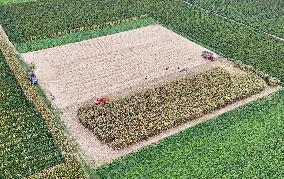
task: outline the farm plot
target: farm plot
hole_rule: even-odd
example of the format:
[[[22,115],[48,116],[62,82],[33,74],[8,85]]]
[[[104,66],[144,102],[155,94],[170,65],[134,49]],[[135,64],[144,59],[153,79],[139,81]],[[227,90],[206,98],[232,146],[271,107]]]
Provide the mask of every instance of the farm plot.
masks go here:
[[[189,120],[190,116],[186,119],[174,118],[175,115],[168,116],[168,122],[159,119],[159,115],[155,115],[158,122],[148,126],[154,130],[144,130],[144,135],[139,131],[139,127],[144,127],[138,124],[149,123],[150,119],[146,119],[139,123],[139,119],[129,113],[125,114],[121,111],[129,112],[128,107],[132,108],[136,106],[137,111],[142,117],[149,114],[154,111],[153,116],[157,108],[162,105],[154,105],[159,103],[159,94],[155,94],[155,90],[151,89],[150,97],[157,97],[156,102],[152,104],[151,98],[143,99],[143,93],[141,93],[133,99],[127,95],[126,99],[122,98],[112,102],[113,105],[109,106],[104,109],[99,109],[91,106],[80,108],[79,118],[86,128],[81,125],[78,125],[77,112],[78,107],[73,107],[64,111],[63,118],[80,144],[81,149],[85,152],[87,159],[95,161],[98,166],[102,165],[144,147],[157,142],[164,138],[170,136],[195,125],[210,119],[260,98],[278,90],[278,87],[267,87],[260,93],[234,103],[215,111],[211,107],[218,104],[223,105],[232,100],[250,93],[252,94],[257,93],[257,89],[261,90],[265,85],[262,80],[255,76],[251,76],[238,69],[235,69],[231,63],[227,61],[217,61],[208,66],[214,71],[217,66],[217,75],[210,79],[210,75],[203,74],[199,71],[199,77],[206,76],[209,78],[196,86],[188,84],[186,89],[181,86],[170,88],[164,88],[165,92],[168,90],[167,96],[172,100],[176,97],[175,105],[180,103],[179,94],[182,94],[182,90],[192,90],[197,89],[197,92],[191,96],[196,96],[195,100],[188,100],[187,104],[195,105],[200,104],[200,106],[186,112],[181,108],[177,108],[176,114],[180,111],[182,113],[180,117],[186,113],[189,114],[191,113],[194,120]],[[110,143],[104,144],[96,137],[93,134],[99,131],[105,138],[112,136],[108,131],[116,132],[120,133],[123,129],[123,133],[117,135],[117,139],[120,138],[120,144],[126,144],[136,137],[136,141],[144,140],[119,150],[112,149]],[[110,115],[106,115],[105,120],[95,120],[98,119],[103,119],[98,115],[108,111],[117,112],[117,119],[112,119]],[[146,133],[153,134],[160,132],[156,128],[164,129],[171,128],[147,139]],[[192,71],[175,78],[189,77],[194,74]],[[134,131],[126,131],[132,127],[137,129],[136,136]],[[171,105],[171,100],[167,102],[169,111]],[[212,80],[218,82],[214,85],[209,83]],[[207,99],[206,95],[202,97],[202,92],[209,94]],[[218,94],[217,89],[220,89],[219,94],[213,99],[214,94]],[[110,126],[119,126],[116,131]],[[91,132],[93,128],[102,129],[97,131]],[[125,138],[128,134],[133,135],[132,138]],[[145,107],[150,110],[143,114]],[[126,119],[119,118],[119,115],[124,115]],[[231,79],[221,81],[229,76]],[[181,93],[174,94],[177,89]],[[205,91],[211,86],[212,90]],[[142,105],[149,102],[149,105],[144,106]],[[199,99],[206,98],[205,102]],[[224,72],[218,74],[218,70]],[[219,102],[213,102],[219,98]],[[206,104],[212,99],[212,103]],[[170,111],[163,114],[171,114]],[[123,145],[115,145],[121,148]],[[130,123],[131,119],[136,122]],[[239,86],[235,89],[231,87]],[[183,104],[181,106],[185,107],[187,105]],[[164,111],[160,111],[162,116]],[[173,128],[174,124],[178,126]],[[185,99],[186,95],[181,98]],[[181,125],[177,123],[185,123]],[[101,125],[96,125],[100,122]],[[225,97],[221,98],[223,94]],[[119,125],[124,123],[126,125]],[[86,130],[87,128],[91,130]]]
[[[201,59],[200,55],[205,48],[190,41],[159,25],[152,25],[139,29],[75,43],[38,51],[21,54],[28,63],[34,62],[36,66],[36,73],[40,80],[40,85],[55,97],[54,104],[60,108],[64,108],[73,105],[82,103],[92,99],[97,96],[107,95],[110,96],[116,96],[122,93],[124,94],[128,91],[134,91],[139,86],[144,86],[154,81],[161,80],[165,77],[173,75],[182,71],[191,70],[199,68],[205,68],[209,62]]]
[[[187,0],[185,1],[217,13],[247,24],[253,27],[276,35],[283,39],[284,35],[284,29],[283,25],[284,21],[284,15],[283,11],[284,3],[282,0],[274,0],[270,1],[264,0],[259,0],[257,4],[252,1],[241,0],[237,1],[223,0],[218,1],[210,0],[204,0],[200,1],[192,0]]]
[[[180,133],[136,153],[123,158],[101,168],[96,172],[99,176],[95,178],[176,178],[185,176],[189,178],[206,177],[228,178],[243,177],[282,178],[284,174],[283,161],[283,134],[284,94],[282,89],[278,94],[260,100],[236,110],[231,111],[212,120]],[[179,0],[138,1],[139,5],[135,5],[136,2],[125,0],[117,1],[115,6],[107,1],[82,0],[78,7],[78,1],[70,0],[62,1],[41,1],[37,3],[30,3],[14,4],[13,7],[0,5],[0,20],[12,41],[17,43],[30,41],[35,46],[33,39],[43,39],[61,35],[71,31],[76,28],[88,27],[105,22],[138,16],[146,12],[153,18],[166,26],[192,40],[207,46],[232,60],[239,60],[280,79],[284,82],[283,41],[234,22],[207,12],[186,4]],[[281,13],[281,0],[269,1],[261,0],[257,3],[228,1],[213,2],[212,0],[188,1],[193,3],[262,30],[279,36],[283,36]],[[85,133],[85,136],[81,136],[87,147],[93,145],[95,140],[83,138],[93,133],[86,131],[83,126],[80,132],[77,127],[73,128],[78,133]],[[103,151],[107,159],[114,157],[113,152],[121,156],[127,150],[120,150],[120,153],[116,151]],[[66,169],[66,173],[72,176],[73,170]],[[2,146],[5,151],[10,151],[8,146]],[[267,94],[264,90],[258,97]],[[76,119],[70,118],[75,125]],[[62,178],[62,172],[56,172]],[[8,119],[15,119],[15,114]],[[246,99],[254,100],[255,96]],[[243,100],[236,102],[244,104]],[[227,107],[220,109],[226,111]],[[138,143],[141,147],[144,143]],[[7,83],[3,83],[5,88]],[[2,94],[6,94],[5,89]],[[160,135],[165,136],[165,132]],[[193,121],[201,121],[197,119]]]
[[[214,68],[210,70],[191,77],[184,77],[142,92],[137,93],[115,101],[103,107],[91,106],[80,108],[78,112],[78,118],[83,125],[90,130],[104,143],[115,149],[120,149],[128,146],[133,143],[139,142],[167,129],[171,128],[187,121],[195,119],[233,102],[259,92],[263,90],[266,86],[265,81],[259,77],[251,74],[233,75],[229,72],[220,68]]]
[[[98,38],[28,53],[23,53],[22,57],[29,63],[35,63],[40,85],[44,88],[47,93],[54,95],[53,103],[59,108],[63,110],[63,119],[85,153],[87,159],[96,161],[99,166],[142,147],[158,141],[163,138],[237,107],[277,90],[269,89],[258,96],[229,107],[212,115],[202,116],[204,115],[233,102],[267,89],[264,81],[260,78],[233,67],[227,60],[219,60],[212,62],[202,59],[200,54],[207,49],[159,25],[152,25],[138,29]],[[204,92],[213,98],[206,98],[207,102],[213,100],[215,92],[219,90],[220,102],[210,104],[201,103],[205,106],[196,109],[191,115],[181,116],[176,120],[170,117],[167,124],[162,120],[158,123],[153,125],[153,130],[145,132],[148,134],[140,135],[139,126],[135,134],[120,136],[112,142],[108,134],[100,133],[97,137],[91,134],[94,129],[113,131],[108,126],[117,124],[105,124],[96,129],[96,122],[91,121],[98,116],[87,115],[89,113],[98,114],[97,108],[81,109],[82,115],[78,115],[80,122],[76,117],[77,111],[84,103],[88,103],[98,96],[109,96],[115,104],[119,104],[118,100],[126,98],[140,91],[142,96],[143,91],[153,89],[156,85],[169,83],[185,75],[189,77],[200,74],[200,78],[209,81],[199,84],[197,79],[188,86],[194,94],[194,85],[203,89],[212,88],[213,92]],[[201,118],[194,123],[188,121],[184,126],[176,127],[173,131],[168,130],[157,137],[151,137],[163,131],[179,125],[191,119]],[[202,98],[202,89],[192,101],[192,105],[198,105]],[[170,96],[175,96],[174,91],[168,90]],[[214,86],[210,86],[210,80],[217,82]],[[187,109],[178,107],[179,113]],[[123,106],[117,110],[123,110],[127,105]],[[112,134],[118,134],[122,130],[118,130]],[[177,102],[169,100],[169,104]],[[210,78],[211,74],[217,78]],[[228,77],[227,82],[222,80]],[[85,128],[81,125],[80,121],[84,124]],[[118,151],[114,149],[125,148]],[[148,101],[142,100],[141,104]],[[178,113],[172,112],[171,116]],[[150,140],[139,142],[149,138]],[[128,145],[141,142],[136,145]],[[187,89],[176,89],[181,91]],[[155,104],[152,109],[155,110]]]
[[[37,1],[35,0],[0,0],[0,5],[4,5],[16,3],[21,3],[28,2]]]

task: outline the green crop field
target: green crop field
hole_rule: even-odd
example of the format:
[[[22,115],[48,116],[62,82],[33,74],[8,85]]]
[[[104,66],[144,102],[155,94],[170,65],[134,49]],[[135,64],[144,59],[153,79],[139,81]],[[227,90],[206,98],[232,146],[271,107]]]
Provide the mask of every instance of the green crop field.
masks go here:
[[[6,5],[8,4],[21,3],[26,2],[37,1],[35,0],[0,0],[0,6],[2,4]]]
[[[156,144],[148,146],[106,165],[98,167],[93,164],[86,164],[75,157],[70,157],[65,152],[61,152],[55,144],[65,140],[59,138],[54,134],[64,132],[55,131],[45,124],[45,119],[33,104],[26,99],[20,86],[24,82],[16,80],[17,73],[7,65],[4,58],[1,53],[0,58],[0,151],[0,178],[11,177],[22,177],[32,175],[36,173],[42,178],[55,177],[84,178],[83,171],[92,178],[242,178],[284,178],[284,171],[284,90],[282,89],[275,94],[268,96],[235,110],[231,111],[172,136],[164,139]],[[191,40],[233,61],[239,60],[261,71],[279,79],[283,86],[284,78],[284,4],[282,0],[237,1],[229,0],[214,1],[210,0],[186,0],[189,4],[179,0],[159,0],[153,1],[119,0],[114,2],[110,0],[101,1],[97,0],[56,0],[19,3],[15,0],[7,1],[0,1],[0,22],[8,36],[19,52],[38,50],[124,31],[158,23]],[[147,15],[143,18],[112,25],[108,23]],[[55,170],[44,170],[57,165]],[[266,32],[278,37],[271,36],[262,32]],[[68,146],[73,146],[63,141]]]
[[[54,37],[55,34],[59,32],[67,32],[75,28],[86,27],[96,24],[100,24],[109,21],[115,21],[120,19],[124,19],[142,15],[145,12],[143,8],[146,0],[141,1],[125,0],[119,0],[115,3],[110,0],[82,0],[78,6],[78,0],[53,0],[51,1],[40,1],[36,3],[13,4],[12,8],[4,5],[0,6],[0,22],[7,31],[7,33],[11,41],[15,43],[24,42],[28,41],[35,36],[39,39],[50,37]]]
[[[4,60],[3,55],[0,53],[0,102],[0,137],[1,141],[0,150],[1,155],[0,174],[0,178],[5,178],[9,176],[15,177],[19,176],[27,176],[61,163],[64,161],[58,149],[55,145],[52,137],[45,125],[40,115],[32,105],[27,101],[15,79],[12,72]]]
[[[262,0],[255,1],[241,0],[236,1],[234,0],[221,0],[217,1],[213,0],[185,0],[188,2],[199,7],[209,10],[213,12],[233,19],[237,21],[241,22],[258,29],[278,36],[282,38],[284,37],[284,17],[283,19],[284,11],[284,0],[270,0],[272,1]]]

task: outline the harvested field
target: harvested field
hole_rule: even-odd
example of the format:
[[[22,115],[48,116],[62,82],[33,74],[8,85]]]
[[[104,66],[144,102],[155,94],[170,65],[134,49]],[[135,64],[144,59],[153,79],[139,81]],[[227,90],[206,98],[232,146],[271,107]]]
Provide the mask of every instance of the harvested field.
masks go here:
[[[183,37],[159,25],[153,25],[141,28],[108,36],[98,38],[56,47],[48,49],[32,52],[22,54],[22,57],[29,63],[34,62],[36,65],[36,73],[39,77],[41,86],[50,93],[56,96],[54,102],[57,107],[63,108],[90,100],[94,97],[104,95],[115,96],[122,91],[133,91],[135,87],[147,85],[149,82],[154,81],[170,76],[183,70],[190,70],[202,66],[206,66],[209,62],[201,59],[200,54],[206,49],[199,45],[190,41]]]

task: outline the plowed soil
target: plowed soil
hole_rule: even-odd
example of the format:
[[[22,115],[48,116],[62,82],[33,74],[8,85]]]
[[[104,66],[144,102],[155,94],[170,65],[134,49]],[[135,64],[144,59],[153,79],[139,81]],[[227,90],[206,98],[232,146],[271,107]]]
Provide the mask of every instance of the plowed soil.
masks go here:
[[[112,35],[70,44],[33,52],[25,53],[21,56],[29,63],[34,62],[36,65],[36,73],[39,77],[41,86],[55,97],[54,104],[59,108],[63,108],[89,100],[97,96],[107,95],[110,96],[118,93],[150,82],[179,72],[184,69],[193,69],[197,67],[205,65],[210,62],[201,59],[200,54],[206,49],[163,27],[158,25],[153,25],[142,28]]]

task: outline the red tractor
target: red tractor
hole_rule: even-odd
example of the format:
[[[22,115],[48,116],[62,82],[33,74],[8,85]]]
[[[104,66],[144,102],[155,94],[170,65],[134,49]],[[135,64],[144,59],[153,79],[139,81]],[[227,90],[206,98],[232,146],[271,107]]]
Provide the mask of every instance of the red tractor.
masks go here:
[[[96,98],[95,103],[95,105],[97,105],[101,106],[109,103],[110,101],[111,100],[107,97],[103,96],[104,97],[100,97]]]
[[[215,61],[215,58],[213,53],[208,51],[203,51],[201,56],[205,59],[212,61]]]

